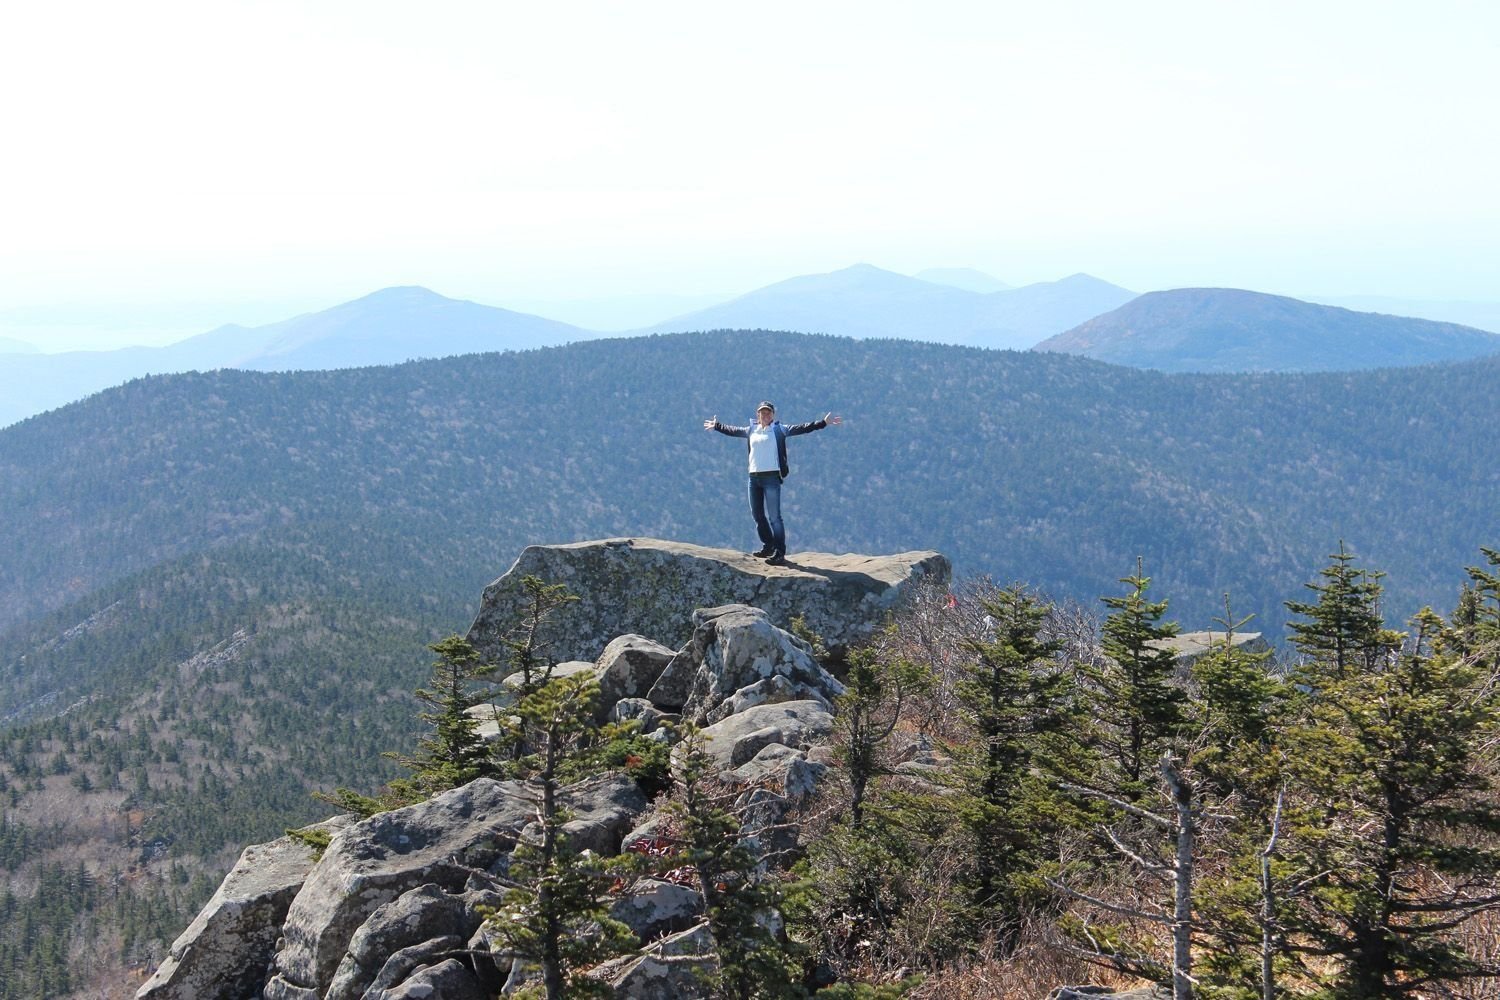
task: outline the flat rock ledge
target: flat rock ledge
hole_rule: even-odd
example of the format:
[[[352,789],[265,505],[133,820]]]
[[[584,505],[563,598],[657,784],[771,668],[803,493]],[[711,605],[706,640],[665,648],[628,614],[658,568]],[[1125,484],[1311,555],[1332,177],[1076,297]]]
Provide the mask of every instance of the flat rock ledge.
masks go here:
[[[559,610],[548,630],[553,642],[546,653],[552,660],[596,661],[612,639],[632,632],[679,650],[690,638],[694,627],[684,610],[742,603],[763,610],[777,627],[789,628],[791,616],[798,615],[836,651],[868,637],[919,581],[934,579],[945,583],[952,574],[948,559],[936,551],[915,551],[881,556],[803,552],[788,554],[786,566],[771,566],[742,552],[648,538],[617,538],[567,544],[528,546],[508,572],[485,588],[481,609],[466,637],[483,653],[495,659],[504,657],[503,637],[523,616],[521,579],[528,575],[565,585],[580,599]]]

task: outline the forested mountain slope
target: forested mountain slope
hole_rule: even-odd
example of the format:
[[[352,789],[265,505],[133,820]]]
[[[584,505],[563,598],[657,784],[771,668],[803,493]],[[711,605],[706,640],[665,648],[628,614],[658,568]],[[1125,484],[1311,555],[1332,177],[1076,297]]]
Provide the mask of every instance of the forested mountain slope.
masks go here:
[[[0,626],[19,623],[160,562],[246,540],[324,553],[328,574],[374,586],[402,584],[454,613],[526,543],[638,533],[718,544],[750,544],[738,445],[699,428],[706,415],[745,423],[756,400],[771,395],[788,421],[842,411],[846,426],[794,441],[787,501],[792,547],[883,552],[930,546],[952,554],[960,571],[1026,579],[1059,595],[1090,600],[1141,556],[1186,620],[1204,622],[1228,589],[1241,607],[1279,621],[1278,602],[1341,537],[1391,576],[1391,599],[1403,609],[1453,596],[1456,567],[1500,533],[1494,490],[1500,479],[1494,384],[1500,361],[1360,374],[1173,378],[1066,357],[760,332],[722,332],[585,343],[522,354],[484,355],[353,371],[267,374],[232,371],[147,378],[0,433],[0,502],[13,529],[0,537]]]

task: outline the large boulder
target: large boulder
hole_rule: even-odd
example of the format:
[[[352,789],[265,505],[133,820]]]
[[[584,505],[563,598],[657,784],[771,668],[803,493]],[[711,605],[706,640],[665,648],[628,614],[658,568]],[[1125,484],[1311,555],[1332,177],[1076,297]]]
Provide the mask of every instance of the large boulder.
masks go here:
[[[273,954],[287,911],[315,863],[313,851],[305,842],[288,836],[271,842],[247,847],[208,903],[173,944],[164,962],[135,995],[142,1000],[225,1000],[247,996],[258,990]],[[351,817],[338,817],[309,828],[334,834],[351,822]]]
[[[534,819],[536,792],[523,783],[480,779],[419,804],[370,817],[336,835],[290,906],[283,929],[283,943],[275,958],[275,975],[265,988],[266,1000],[302,997],[310,990],[321,996],[328,989],[355,933],[378,908],[414,888],[429,884],[450,894],[462,891],[473,869],[485,869],[507,857],[521,832]],[[564,789],[561,800],[589,828],[572,830],[579,842],[602,843],[623,833],[647,803],[632,781],[622,776],[607,776]],[[594,826],[609,828],[601,834]]]
[[[702,729],[703,750],[715,763],[716,770],[727,771],[752,761],[768,746],[778,744],[798,750],[825,740],[833,728],[833,718],[823,703],[809,700],[757,706]]]
[[[324,1000],[359,1000],[387,967],[389,959],[403,949],[444,938],[456,940],[455,950],[460,950],[480,922],[477,914],[471,914],[461,896],[445,892],[435,884],[427,884],[408,891],[396,899],[377,908],[354,935]]]
[[[420,966],[396,987],[365,995],[370,1000],[488,1000],[493,995],[484,988],[474,973],[456,959],[449,958],[437,964]]]
[[[667,666],[647,696],[657,707],[682,711],[683,717],[698,724],[713,723],[758,705],[777,702],[812,700],[830,707],[833,698],[843,693],[843,686],[817,663],[807,643],[777,626],[763,610],[740,605],[696,611],[694,635]]]
[[[801,805],[809,800],[818,782],[828,770],[825,764],[808,760],[808,752],[774,742],[764,747],[749,761],[722,775],[729,784],[774,790],[792,806]]]
[[[527,547],[510,570],[484,590],[482,607],[467,637],[484,654],[500,660],[504,654],[502,639],[522,618],[525,611],[521,581],[527,574],[567,586],[579,599],[559,609],[550,623],[548,655],[557,660],[596,660],[615,637],[634,633],[679,649],[690,637],[691,627],[683,609],[745,603],[763,609],[775,624],[786,629],[797,614],[835,650],[869,636],[918,580],[931,577],[946,580],[952,571],[946,557],[927,550],[880,556],[791,553],[786,565],[772,566],[739,552],[647,538],[623,538],[569,544]]]
[[[601,703],[606,709],[621,700],[644,697],[676,654],[673,649],[640,635],[628,634],[617,637],[607,645],[598,660],[598,674],[601,691]]]
[[[637,956],[610,965],[598,971],[613,989],[616,1000],[692,1000],[711,996],[704,978],[716,972],[717,966],[712,937],[705,922],[666,937]]]
[[[685,930],[702,919],[704,906],[702,895],[694,888],[663,880],[646,878],[638,881],[611,904],[610,917],[626,924],[643,944],[651,942],[663,935]]]

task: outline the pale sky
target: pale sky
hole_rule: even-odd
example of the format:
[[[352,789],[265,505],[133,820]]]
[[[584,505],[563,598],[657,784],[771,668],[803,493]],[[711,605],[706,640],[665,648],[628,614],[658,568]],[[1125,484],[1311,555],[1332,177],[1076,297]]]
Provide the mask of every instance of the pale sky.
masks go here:
[[[991,2],[592,3],[151,0],[56,2],[6,5],[0,27],[0,334],[61,315],[98,314],[126,331],[175,309],[244,322],[281,318],[281,303],[323,307],[393,284],[415,284],[488,303],[649,293],[737,293],[790,276],[868,262],[900,272],[966,265],[1018,285],[1084,271],[1136,290],[1217,284],[1306,297],[1371,294],[1433,299],[1500,300],[1500,6],[1491,2]]]

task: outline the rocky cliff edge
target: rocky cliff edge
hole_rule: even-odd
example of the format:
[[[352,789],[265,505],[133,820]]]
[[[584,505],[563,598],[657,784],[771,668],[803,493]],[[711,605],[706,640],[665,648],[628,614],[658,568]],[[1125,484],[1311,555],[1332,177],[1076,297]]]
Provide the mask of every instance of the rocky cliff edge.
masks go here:
[[[946,583],[952,573],[948,559],[936,551],[914,551],[881,556],[803,552],[789,554],[785,565],[771,566],[744,553],[652,538],[618,538],[565,544],[526,547],[511,569],[484,590],[482,607],[466,637],[484,654],[503,659],[502,639],[506,629],[521,618],[521,579],[529,575],[566,586],[580,599],[560,611],[552,625],[550,656],[556,660],[595,661],[610,641],[626,633],[644,636],[677,650],[692,635],[691,609],[737,604],[762,609],[775,626],[785,629],[798,614],[835,652],[866,639],[916,582],[927,578]]]

